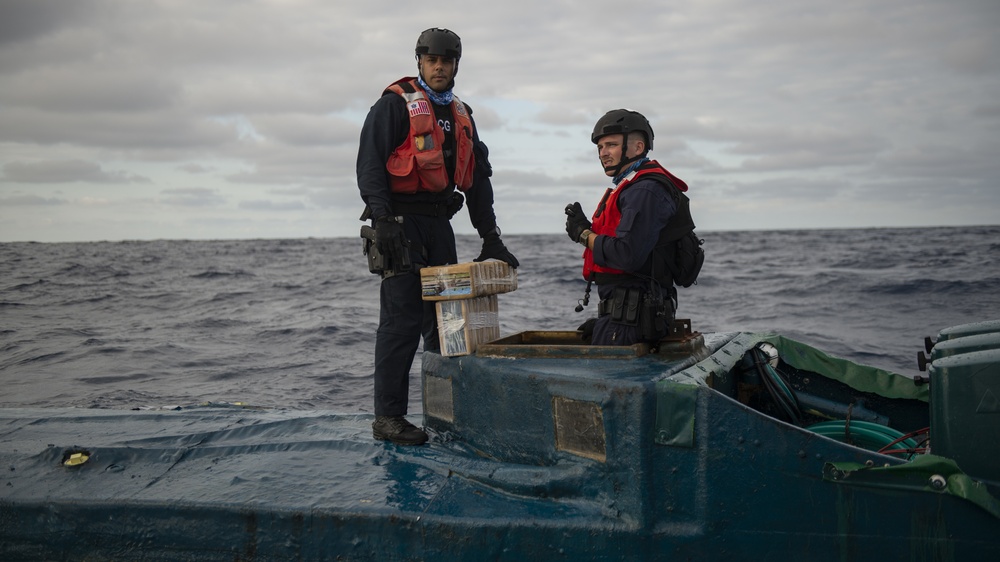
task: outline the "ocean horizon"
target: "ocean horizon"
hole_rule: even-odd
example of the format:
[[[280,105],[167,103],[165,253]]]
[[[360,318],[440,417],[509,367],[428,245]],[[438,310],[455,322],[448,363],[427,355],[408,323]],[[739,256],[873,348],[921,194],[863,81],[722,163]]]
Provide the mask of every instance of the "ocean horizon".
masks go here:
[[[318,238],[0,243],[0,378],[4,383],[0,407],[156,408],[212,402],[252,404],[260,407],[370,412],[372,357],[378,318],[378,278],[368,272],[359,237]],[[698,231],[705,240],[706,262],[697,286],[679,289],[678,318],[690,318],[694,329],[703,332],[760,331],[780,333],[840,357],[914,377],[923,338],[952,325],[1000,318],[1000,226],[959,227],[738,230]],[[501,336],[529,330],[571,330],[596,313],[596,301],[580,314],[574,311],[586,284],[580,275],[581,249],[563,234],[504,235],[504,240],[520,261],[518,291],[499,296]],[[475,235],[458,235],[459,261],[470,261],[478,254],[480,241]],[[419,413],[419,351],[411,373],[411,413]]]

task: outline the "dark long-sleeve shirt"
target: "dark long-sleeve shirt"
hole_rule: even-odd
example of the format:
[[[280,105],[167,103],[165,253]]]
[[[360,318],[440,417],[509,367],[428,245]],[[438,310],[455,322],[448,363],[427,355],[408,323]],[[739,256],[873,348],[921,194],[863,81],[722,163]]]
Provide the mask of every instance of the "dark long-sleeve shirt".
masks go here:
[[[448,189],[441,193],[391,194],[386,163],[393,151],[404,142],[410,129],[409,118],[403,97],[393,93],[386,93],[372,106],[362,129],[357,162],[357,177],[361,197],[370,208],[374,217],[393,215],[392,200],[415,202],[437,202],[451,194],[454,188]],[[472,187],[465,193],[466,203],[472,224],[482,237],[496,227],[496,219],[493,207],[494,199],[491,181],[492,170],[488,158],[488,147],[480,140],[472,113],[472,108],[466,105],[469,116],[473,123],[473,147],[475,158],[475,167]]]
[[[618,198],[618,203],[622,216],[614,236],[598,235],[593,244],[595,264],[628,272],[638,271],[646,262],[654,248],[663,229],[676,212],[676,204],[662,184],[653,179],[640,179],[626,189]]]

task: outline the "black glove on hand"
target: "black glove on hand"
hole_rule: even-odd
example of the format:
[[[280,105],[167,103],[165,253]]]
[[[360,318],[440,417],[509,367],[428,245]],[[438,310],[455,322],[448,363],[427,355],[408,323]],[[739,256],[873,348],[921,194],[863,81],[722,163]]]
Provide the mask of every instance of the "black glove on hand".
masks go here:
[[[405,270],[405,265],[410,263],[408,253],[410,244],[405,235],[402,224],[393,217],[381,217],[375,223],[375,242],[377,250],[385,257],[393,269]]]
[[[460,193],[456,191],[449,197],[447,204],[447,216],[450,221],[461,209],[463,206],[464,200],[464,196]]]
[[[590,230],[592,225],[583,210],[579,202],[575,202],[566,206],[565,212],[567,216],[566,225],[566,231],[570,238],[573,242],[580,243],[580,237],[584,230]]]
[[[483,245],[481,253],[474,261],[481,262],[491,258],[497,259],[505,262],[515,268],[519,266],[518,260],[505,246],[501,240],[499,235],[496,231],[492,231],[483,238]]]

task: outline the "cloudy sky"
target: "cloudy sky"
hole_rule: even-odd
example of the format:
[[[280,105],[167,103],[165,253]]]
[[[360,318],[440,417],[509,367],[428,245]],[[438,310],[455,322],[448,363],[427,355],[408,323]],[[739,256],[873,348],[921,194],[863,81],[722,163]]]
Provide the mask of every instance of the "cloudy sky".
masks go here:
[[[490,147],[499,222],[505,233],[561,233],[564,205],[577,199],[591,209],[607,185],[588,135],[596,119],[610,108],[625,107],[645,113],[657,133],[652,155],[691,186],[692,208],[700,230],[998,224],[1000,199],[1000,3],[996,0],[843,0],[836,2],[709,0],[595,2],[584,0],[430,2],[408,9],[399,1],[289,0],[0,0],[0,241],[326,237],[357,236],[362,207],[354,179],[358,135],[368,109],[389,82],[414,72],[413,45],[421,29],[447,26],[463,37],[464,52],[455,92],[473,108],[482,137]],[[465,213],[454,221],[458,233],[474,232]]]

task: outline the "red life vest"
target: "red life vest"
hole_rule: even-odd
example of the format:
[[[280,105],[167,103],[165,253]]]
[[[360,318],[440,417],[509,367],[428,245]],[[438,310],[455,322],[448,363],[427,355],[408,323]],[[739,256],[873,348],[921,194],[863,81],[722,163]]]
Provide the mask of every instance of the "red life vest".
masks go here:
[[[391,192],[396,193],[415,193],[419,191],[439,192],[451,187],[442,148],[445,140],[444,131],[439,127],[430,101],[415,77],[406,77],[395,82],[385,89],[398,94],[404,98],[409,116],[410,130],[405,141],[390,155],[386,165],[389,175]],[[472,185],[475,164],[473,150],[473,125],[466,108],[456,95],[451,105],[455,130],[454,137],[456,158],[453,184],[463,191],[468,190]]]
[[[687,191],[687,184],[672,174],[655,161],[651,160],[627,176],[614,189],[610,188],[606,191],[593,216],[591,231],[598,235],[615,236],[618,227],[622,217],[621,211],[618,205],[618,199],[623,191],[642,177],[651,174],[658,174],[667,176],[680,191]],[[594,251],[587,247],[583,255],[584,260],[583,273],[584,279],[593,280],[592,275],[599,273],[616,274],[624,275],[630,273],[621,270],[599,265],[594,262]]]

